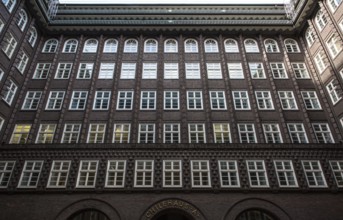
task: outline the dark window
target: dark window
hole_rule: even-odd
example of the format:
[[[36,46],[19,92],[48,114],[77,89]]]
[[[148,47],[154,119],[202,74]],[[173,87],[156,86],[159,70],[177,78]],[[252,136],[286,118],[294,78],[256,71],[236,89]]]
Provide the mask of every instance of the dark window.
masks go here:
[[[261,210],[257,210],[253,209],[254,210],[247,210],[241,213],[236,219],[237,220],[277,220],[277,218],[276,218],[270,214],[265,212]]]
[[[109,220],[109,219],[106,215],[99,211],[95,210],[84,210],[82,211],[77,213],[71,216],[68,220]]]

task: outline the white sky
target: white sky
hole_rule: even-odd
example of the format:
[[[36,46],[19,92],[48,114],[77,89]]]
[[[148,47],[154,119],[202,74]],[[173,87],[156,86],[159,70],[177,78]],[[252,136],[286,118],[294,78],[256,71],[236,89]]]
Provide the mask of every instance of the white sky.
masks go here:
[[[168,0],[124,0],[126,1],[120,0],[67,0],[60,0],[60,3],[70,3],[85,4],[89,3],[106,4],[156,4],[281,4],[288,1],[290,0]]]

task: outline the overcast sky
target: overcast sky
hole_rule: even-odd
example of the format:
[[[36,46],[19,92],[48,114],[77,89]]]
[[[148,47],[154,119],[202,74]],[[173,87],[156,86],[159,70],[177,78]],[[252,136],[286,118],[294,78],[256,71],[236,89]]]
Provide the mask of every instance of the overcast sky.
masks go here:
[[[60,3],[76,3],[80,4],[95,3],[101,3],[106,4],[110,3],[117,4],[256,4],[254,3],[261,4],[281,4],[289,0],[168,0],[124,0],[126,1],[120,0],[68,0],[60,0]]]

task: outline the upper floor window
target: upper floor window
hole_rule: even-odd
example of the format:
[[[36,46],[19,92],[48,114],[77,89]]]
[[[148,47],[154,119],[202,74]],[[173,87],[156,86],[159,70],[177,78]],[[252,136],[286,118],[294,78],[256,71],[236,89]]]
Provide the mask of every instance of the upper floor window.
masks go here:
[[[256,41],[252,39],[246,39],[244,42],[245,49],[247,53],[258,53],[259,51],[258,45]]]
[[[278,62],[276,63],[270,63],[271,69],[271,70],[273,74],[274,79],[287,79],[288,77],[283,63]]]
[[[204,44],[205,48],[205,52],[210,53],[214,53],[219,52],[218,45],[217,41],[216,41],[213,39],[209,39],[205,40]]]
[[[137,40],[133,39],[129,39],[125,41],[124,48],[124,53],[137,53],[138,49],[138,44]]]
[[[106,182],[105,185],[107,187],[111,187],[115,188],[120,187],[124,187],[125,178],[126,162],[125,160],[109,160],[107,166]]]
[[[205,126],[204,124],[197,124],[191,123],[193,124],[188,124],[189,142],[190,143],[206,143],[206,139]]]
[[[174,53],[178,52],[178,44],[176,40],[172,39],[167,39],[164,43],[164,52],[169,53]]]
[[[297,79],[309,79],[310,77],[306,67],[305,63],[291,63],[292,67],[293,70]]]
[[[339,87],[339,83],[334,80],[332,80],[326,87],[330,97],[333,104],[335,104],[341,100],[342,98],[342,96],[339,90],[340,90]]]
[[[41,124],[39,130],[37,134],[36,143],[52,143],[53,141],[54,135],[56,128],[57,125],[55,124]]]
[[[287,124],[289,132],[290,138],[291,136],[292,143],[308,143],[308,140],[306,132],[303,124],[299,123],[290,123],[288,124]]]
[[[164,124],[163,141],[165,143],[180,143],[180,124],[176,124],[168,123],[169,124]]]
[[[78,41],[75,39],[70,39],[66,41],[64,45],[63,52],[66,53],[75,53],[78,45]]]
[[[219,160],[218,162],[219,166],[219,170],[221,187],[239,187],[240,185],[238,169],[237,161],[229,160]]]
[[[252,187],[269,187],[268,179],[264,161],[262,160],[247,160],[246,163],[247,163],[247,167],[250,185]]]
[[[308,46],[310,46],[314,43],[315,39],[315,35],[312,29],[310,28],[308,28],[305,34],[305,36]]]
[[[62,135],[61,143],[78,143],[80,131],[81,131],[81,124],[65,124],[63,132],[63,137]]]
[[[2,19],[0,17],[0,33],[1,33],[5,25]]]
[[[82,187],[84,188],[95,187],[97,174],[99,160],[81,160],[80,163],[77,180],[76,187]]]
[[[116,53],[117,51],[118,44],[117,40],[113,39],[109,39],[105,41],[104,48],[103,52],[106,53]]]
[[[62,188],[66,187],[70,168],[71,161],[54,160],[52,164],[48,182],[47,187],[56,188]]]
[[[98,41],[95,39],[88,39],[85,43],[83,50],[84,53],[95,53],[97,50],[98,45]]]
[[[120,78],[121,79],[135,79],[136,65],[136,63],[122,63]]]
[[[5,6],[9,12],[13,12],[12,11],[16,3],[16,0],[2,0],[2,2]]]
[[[331,168],[333,172],[336,182],[337,186],[339,187],[343,187],[343,161],[341,160],[339,161],[330,161]]]
[[[341,52],[342,48],[342,41],[340,37],[336,34],[332,34],[326,42],[328,48],[331,56],[334,58]]]
[[[163,187],[182,187],[182,169],[181,160],[164,160],[163,163]]]
[[[185,42],[185,52],[188,53],[197,53],[198,51],[198,44],[196,40],[192,39],[187,39]]]
[[[230,53],[238,53],[239,51],[238,44],[236,40],[232,39],[228,39],[224,41],[225,52]]]
[[[145,41],[144,46],[144,52],[147,53],[157,53],[158,49],[158,44],[156,40],[152,39],[149,39]]]
[[[221,67],[220,63],[206,63],[206,66],[208,79],[222,79],[222,74]]]
[[[315,63],[320,73],[322,73],[326,68],[326,64],[324,60],[325,55],[323,51],[319,51],[321,52],[318,52],[316,56],[314,58]]]
[[[100,79],[112,79],[113,77],[115,65],[115,63],[101,63],[98,77]]]
[[[12,144],[25,144],[27,142],[30,130],[32,125],[30,124],[16,124],[14,129],[9,143]]]
[[[5,73],[0,67],[0,81],[1,81]]]
[[[298,186],[297,181],[294,170],[291,160],[276,160],[275,162],[274,160],[275,169],[280,187],[296,187]]]
[[[136,160],[135,163],[135,173],[134,186],[137,187],[151,187],[153,186],[154,172],[154,161],[152,160]]]
[[[329,5],[332,12],[336,11],[336,10],[342,2],[342,0],[328,0]]]
[[[323,30],[327,23],[327,19],[324,14],[323,11],[320,10],[320,12],[319,10],[315,18],[315,21],[320,31]]]
[[[5,86],[5,94],[3,96],[3,100],[9,105],[11,105],[13,101],[15,95],[18,88],[18,86],[11,80],[9,80],[9,82],[7,86],[6,88]]]
[[[17,68],[21,74],[23,74],[28,62],[29,58],[24,51],[21,51],[20,53],[21,55],[19,57],[19,61],[17,65]]]
[[[214,123],[213,126],[214,135],[215,143],[230,143],[231,141],[230,131],[230,127],[229,124],[223,123]]]
[[[28,20],[27,14],[25,10],[21,9],[19,13],[19,18],[17,22],[17,24],[21,31],[23,31],[24,30]]]
[[[18,186],[20,188],[35,188],[37,187],[40,175],[43,165],[43,161],[35,161],[29,160],[31,161],[25,161],[24,167],[22,171]]]
[[[5,188],[7,187],[9,182],[12,175],[12,171],[13,171],[15,165],[15,161],[0,161],[0,188]]]
[[[43,48],[42,52],[45,53],[52,53],[56,52],[57,47],[58,43],[58,40],[56,39],[50,39],[46,41]]]
[[[32,27],[30,31],[29,39],[28,40],[29,44],[33,47],[34,46],[37,39],[37,32],[36,28]]]
[[[274,53],[279,52],[279,48],[276,41],[273,39],[267,39],[264,41],[266,52],[269,53]]]
[[[186,75],[186,79],[199,79],[201,78],[200,71],[200,64],[198,63],[185,63],[185,69]]]
[[[179,78],[178,63],[164,63],[164,79],[177,79]]]
[[[106,128],[106,124],[90,124],[88,133],[87,142],[88,143],[104,143]]]
[[[283,142],[279,126],[280,125],[273,123],[269,124],[263,124],[263,129],[266,143],[283,143]]]
[[[252,79],[264,79],[266,78],[264,70],[263,63],[249,63],[249,67]]]
[[[4,43],[2,49],[9,59],[10,58],[11,58],[17,45],[17,41],[13,36],[13,35],[9,33],[6,37],[5,36]]]
[[[210,169],[208,160],[191,160],[191,171],[192,183],[192,187],[210,187],[211,185]]]
[[[130,141],[130,129],[131,125],[129,124],[114,124],[113,135],[112,143],[129,143]]]
[[[138,139],[138,143],[155,143],[155,124],[139,124],[139,130]]]
[[[327,187],[327,185],[322,169],[319,161],[302,161],[302,164],[309,187]]]
[[[42,92],[40,91],[28,91],[26,94],[22,108],[22,110],[36,110],[38,107],[42,94]]]
[[[227,64],[228,68],[228,71],[230,79],[244,79],[244,75],[242,65],[241,63],[229,63]]]
[[[156,79],[157,77],[157,63],[143,63],[142,79]]]
[[[334,140],[332,136],[331,131],[328,124],[326,123],[312,123],[312,126],[318,143],[334,143]]]
[[[238,130],[240,139],[240,143],[257,143],[257,141],[256,137],[254,124],[246,123],[242,124],[238,124]]]
[[[321,108],[321,106],[319,100],[315,91],[303,91],[301,92],[305,105],[306,109],[309,110],[320,110]]]
[[[300,52],[300,50],[297,42],[293,39],[287,39],[283,42],[285,43],[286,51],[289,53],[295,53]]]

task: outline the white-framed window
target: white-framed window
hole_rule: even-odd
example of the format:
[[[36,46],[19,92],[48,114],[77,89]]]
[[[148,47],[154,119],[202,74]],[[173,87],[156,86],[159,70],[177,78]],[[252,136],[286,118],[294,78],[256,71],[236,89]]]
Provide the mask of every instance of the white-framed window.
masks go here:
[[[126,164],[126,160],[108,160],[107,165],[107,171],[106,176],[105,187],[110,188],[120,188],[124,187],[125,182]]]
[[[192,39],[187,39],[184,44],[185,48],[185,53],[198,53],[198,42],[196,40]]]
[[[274,109],[273,103],[270,91],[255,91],[256,98],[259,110],[270,110]]]
[[[203,109],[202,96],[202,92],[200,91],[187,91],[187,109],[190,110],[201,110]]]
[[[283,143],[282,137],[279,126],[280,125],[273,123],[269,124],[263,124],[263,127],[265,139],[266,143]]]
[[[259,52],[259,48],[257,42],[253,39],[247,39],[244,41],[245,51],[248,53],[257,53]]]
[[[1,33],[5,25],[2,19],[0,17],[0,33]]]
[[[247,169],[249,178],[249,182],[251,187],[269,187],[268,179],[264,161],[262,160],[248,160],[246,161],[247,165]]]
[[[19,61],[16,66],[16,67],[19,71],[22,75],[23,74],[27,65],[29,58],[25,52],[24,51],[20,51]]]
[[[127,123],[123,124],[114,124],[113,139],[112,143],[129,143],[130,141],[130,129],[131,125]]]
[[[90,124],[89,126],[89,130],[87,139],[87,143],[104,143],[105,134],[106,130],[106,124]]]
[[[211,109],[214,110],[225,110],[227,109],[226,104],[225,94],[224,91],[209,91],[210,95]]]
[[[56,124],[41,124],[39,128],[39,130],[37,134],[36,143],[42,144],[42,143],[46,144],[50,144],[53,143],[53,140],[56,128]]]
[[[315,39],[315,35],[312,29],[312,28],[309,27],[305,33],[305,37],[308,45],[309,47],[312,46],[315,41],[316,37]]]
[[[221,67],[220,63],[206,63],[207,73],[208,79],[222,79],[222,74]]]
[[[275,170],[277,175],[278,181],[280,187],[298,187],[298,185],[292,162],[291,160],[275,160],[274,162]]]
[[[139,130],[138,139],[138,143],[155,143],[155,124],[139,124]]]
[[[250,110],[250,105],[248,93],[247,91],[232,91],[233,100],[234,102],[235,110]]]
[[[2,0],[2,2],[5,6],[7,10],[11,13],[16,3],[16,0]]]
[[[236,40],[232,39],[226,39],[224,42],[225,52],[228,53],[238,53],[239,51],[238,44]]]
[[[25,161],[25,162],[21,175],[18,185],[18,188],[36,188],[38,184],[39,179],[43,165],[43,161],[39,161],[27,160],[29,161]]]
[[[21,9],[19,13],[19,17],[17,23],[17,25],[21,31],[24,31],[26,25],[28,20],[28,18],[27,14],[25,10]]]
[[[97,173],[99,160],[81,160],[80,163],[79,169],[76,186],[78,188],[94,188],[96,183]]]
[[[121,79],[135,79],[136,67],[136,63],[122,63],[120,78]]]
[[[327,187],[327,184],[323,173],[322,168],[319,161],[317,160],[313,161],[309,160],[310,161],[306,160],[307,161],[301,161],[305,174],[308,185],[310,188],[315,187]]]
[[[86,105],[88,93],[87,91],[73,91],[69,108],[71,110],[84,110]]]
[[[115,67],[115,63],[101,63],[100,66],[99,74],[98,78],[101,79],[113,79],[113,76]]]
[[[49,39],[45,42],[42,52],[45,53],[52,53],[56,52],[58,44],[58,40],[56,39]]]
[[[297,79],[309,79],[310,77],[305,63],[291,63],[293,70]]]
[[[153,187],[154,171],[154,161],[152,160],[136,160],[135,163],[135,173],[134,186],[137,187]]]
[[[15,161],[0,161],[0,188],[7,188],[8,185],[14,169],[15,163]]]
[[[118,42],[116,39],[108,39],[105,41],[104,48],[103,52],[106,53],[115,53],[117,52]]]
[[[179,108],[179,91],[164,91],[164,110],[178,110]]]
[[[85,53],[95,53],[97,52],[98,42],[96,39],[89,39],[85,42],[84,46],[83,51]]]
[[[69,79],[70,74],[72,69],[73,64],[71,63],[59,63],[56,71],[55,78],[56,79]]]
[[[111,91],[96,91],[95,96],[94,102],[93,105],[93,110],[108,110],[109,108],[110,101],[111,95]]]
[[[17,91],[18,87],[12,80],[9,80],[9,84],[6,86],[4,90],[5,90],[3,97],[3,100],[9,105],[11,105],[13,101]]]
[[[215,53],[219,52],[218,45],[217,41],[213,39],[208,39],[204,41],[204,45],[205,53]]]
[[[315,91],[303,91],[301,92],[303,100],[305,104],[306,109],[309,110],[320,110],[322,109],[320,104],[319,100]]]
[[[163,137],[164,143],[180,143],[180,124],[172,123],[165,123],[164,126],[164,130]]]
[[[343,126],[343,116],[340,120],[341,124],[342,128]]]
[[[37,63],[37,64],[33,77],[33,79],[46,79],[49,73],[51,65],[51,63]]]
[[[1,131],[4,124],[5,120],[4,118],[0,116],[0,131]]]
[[[264,69],[263,64],[264,63],[249,63],[250,74],[251,74],[252,79],[264,79],[266,78]]]
[[[215,143],[231,143],[231,137],[230,128],[229,124],[225,123],[214,123],[213,126],[214,137]]]
[[[143,63],[142,79],[157,79],[157,63]]]
[[[340,22],[339,23],[339,25],[342,32],[343,30],[343,19],[342,18]]]
[[[65,93],[64,91],[50,91],[48,99],[45,110],[60,110],[62,107],[63,102]]]
[[[78,43],[79,42],[75,39],[70,39],[66,41],[65,41],[63,49],[64,54],[65,53],[75,53],[77,49]]]
[[[164,63],[164,79],[178,79],[179,77],[178,63]]]
[[[40,101],[42,94],[42,92],[40,91],[28,91],[26,94],[22,107],[22,110],[36,110]]]
[[[248,123],[240,123],[242,124],[238,124],[238,130],[241,144],[242,143],[257,143],[256,135],[255,132],[255,128],[254,124]]]
[[[80,63],[78,72],[77,77],[77,79],[90,79],[92,76],[93,68],[94,64],[92,63]]]
[[[328,39],[326,42],[327,47],[329,50],[330,54],[334,59],[342,50],[342,40],[339,35],[335,34],[332,34]]]
[[[206,143],[205,125],[204,124],[200,124],[192,123],[193,124],[188,124],[189,139],[189,143]]]
[[[144,43],[144,52],[147,53],[157,53],[158,48],[158,44],[156,40],[152,39],[147,39]]]
[[[323,30],[327,23],[327,19],[322,10],[321,10],[319,11],[318,11],[315,18],[315,23],[316,21],[317,26],[321,32]]]
[[[335,12],[336,10],[342,2],[342,0],[328,0],[328,3],[332,12]]]
[[[129,39],[125,41],[124,46],[124,53],[137,53],[138,51],[138,41],[134,39]]]
[[[37,31],[35,27],[32,27],[30,30],[30,34],[28,40],[29,44],[33,47],[35,44],[38,36]]]
[[[290,138],[291,136],[292,143],[308,143],[308,140],[307,135],[304,126],[302,123],[288,123],[287,125],[289,132]]]
[[[330,165],[334,175],[336,183],[338,187],[343,187],[343,161],[341,160],[339,161],[330,161]]]
[[[266,39],[264,42],[265,49],[267,53],[277,53],[279,52],[279,48],[277,42],[273,39]]]
[[[61,143],[78,143],[79,139],[79,137],[81,129],[81,124],[65,124],[64,126],[63,135],[61,141]]]
[[[221,187],[240,187],[240,183],[238,169],[237,161],[233,160],[218,160],[219,170]]]
[[[167,53],[177,53],[178,51],[178,44],[176,40],[172,39],[167,39],[166,41],[165,39],[164,46],[164,52]]]
[[[199,79],[201,78],[200,73],[200,64],[198,63],[185,63],[185,65],[186,71],[185,69],[186,75],[186,79]]]
[[[296,110],[298,109],[296,101],[294,95],[293,91],[278,91],[278,93],[281,104],[283,110]]]
[[[326,85],[326,88],[330,97],[332,102],[334,105],[342,99],[342,95],[339,92],[339,87],[338,85],[337,87],[338,81],[336,85],[335,81],[336,82],[334,78],[331,82]]]
[[[244,79],[244,75],[242,67],[242,64],[240,63],[229,63],[227,65],[228,67],[228,71],[230,79]]]
[[[191,160],[191,171],[192,183],[192,187],[211,187],[211,181],[209,165],[209,161],[207,160]]]
[[[163,160],[163,187],[182,187],[182,167],[181,160]]]
[[[17,45],[17,41],[13,36],[11,33],[7,33],[9,34],[4,38],[4,43],[2,49],[8,58],[11,58]]]
[[[71,163],[71,161],[67,160],[54,160],[52,164],[48,181],[47,188],[65,188],[67,184],[68,177]]]
[[[12,144],[25,144],[27,142],[30,130],[32,125],[30,124],[16,124],[14,129],[9,143]]]
[[[312,123],[312,126],[318,143],[334,143],[334,140],[332,136],[331,131],[328,124],[326,123]]]
[[[288,39],[290,38],[286,39],[285,38],[284,42],[286,49],[287,52],[290,53],[299,53],[300,51],[297,41],[293,39]]]
[[[117,108],[115,109],[120,110],[132,110],[133,102],[133,91],[119,91],[118,94]]]
[[[271,70],[273,74],[274,79],[287,79],[288,77],[287,73],[285,69],[284,63],[279,63],[280,62],[276,63],[270,63],[271,69]]]
[[[0,67],[0,82],[1,82],[3,77],[5,73]]]
[[[141,102],[140,109],[143,110],[155,110],[156,108],[156,91],[141,91]]]

